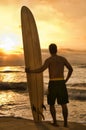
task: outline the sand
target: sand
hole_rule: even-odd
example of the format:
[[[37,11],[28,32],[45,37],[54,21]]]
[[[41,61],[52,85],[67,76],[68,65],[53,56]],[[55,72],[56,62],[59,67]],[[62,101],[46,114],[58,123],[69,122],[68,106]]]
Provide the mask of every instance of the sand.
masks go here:
[[[13,117],[0,117],[0,130],[86,130],[86,126],[79,123],[69,122],[69,128],[67,128],[63,127],[63,122],[61,121],[58,122],[60,126],[59,127],[55,127],[51,125],[49,121],[44,121],[40,123],[36,123],[32,120],[28,119],[25,119]]]

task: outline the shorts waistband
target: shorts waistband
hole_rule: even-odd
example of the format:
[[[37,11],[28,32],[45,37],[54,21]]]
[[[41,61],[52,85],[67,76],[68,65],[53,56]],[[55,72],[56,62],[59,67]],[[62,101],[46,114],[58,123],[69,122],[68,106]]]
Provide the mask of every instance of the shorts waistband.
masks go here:
[[[53,81],[64,80],[64,78],[54,78],[50,79],[50,81]]]

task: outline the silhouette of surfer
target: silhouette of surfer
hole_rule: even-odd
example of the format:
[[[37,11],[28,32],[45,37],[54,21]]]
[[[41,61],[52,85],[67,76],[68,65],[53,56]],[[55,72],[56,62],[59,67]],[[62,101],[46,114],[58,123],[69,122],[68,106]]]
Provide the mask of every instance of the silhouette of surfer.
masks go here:
[[[49,73],[49,81],[48,90],[47,101],[50,107],[50,112],[52,116],[53,120],[53,125],[55,126],[59,126],[57,121],[56,117],[55,102],[57,98],[57,103],[61,105],[62,109],[62,112],[64,120],[64,127],[67,127],[68,125],[68,110],[67,103],[69,103],[68,94],[66,86],[66,83],[69,79],[70,78],[73,71],[73,68],[72,67],[66,58],[61,56],[57,54],[57,48],[56,44],[53,43],[49,45],[49,51],[51,55],[50,57],[46,59],[44,63],[41,67],[34,70],[30,70],[30,68],[26,68],[25,71],[28,73],[40,73],[47,69],[48,67]],[[64,78],[64,68],[65,66],[68,70],[68,72],[66,78]]]

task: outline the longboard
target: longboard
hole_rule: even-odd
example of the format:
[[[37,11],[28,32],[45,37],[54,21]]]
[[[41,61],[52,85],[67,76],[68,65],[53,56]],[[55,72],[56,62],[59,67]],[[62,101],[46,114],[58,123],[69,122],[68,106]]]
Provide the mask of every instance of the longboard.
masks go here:
[[[28,8],[25,6],[24,5],[21,9],[21,23],[22,31],[23,45],[24,53],[25,65],[27,68],[30,67],[30,69],[34,69],[39,68],[42,64],[41,52],[39,38],[37,28],[34,17],[32,13],[29,8]],[[28,86],[30,101],[31,107],[33,118],[35,122],[41,121],[43,117],[43,74],[41,73],[37,74],[36,72],[36,74],[32,74],[26,73]]]

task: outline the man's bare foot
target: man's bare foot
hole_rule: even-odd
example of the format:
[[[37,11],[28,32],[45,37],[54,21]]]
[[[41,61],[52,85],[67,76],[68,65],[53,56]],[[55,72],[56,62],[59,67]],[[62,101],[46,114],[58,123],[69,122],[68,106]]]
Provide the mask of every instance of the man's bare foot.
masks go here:
[[[59,127],[59,124],[56,122],[54,122],[50,124],[54,125],[52,126]]]
[[[64,124],[64,127],[68,127],[68,125],[66,121]]]

